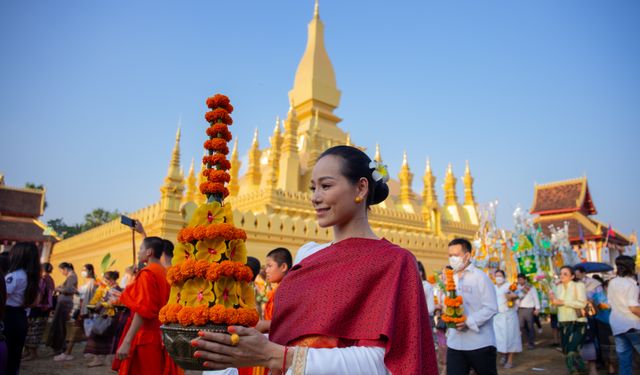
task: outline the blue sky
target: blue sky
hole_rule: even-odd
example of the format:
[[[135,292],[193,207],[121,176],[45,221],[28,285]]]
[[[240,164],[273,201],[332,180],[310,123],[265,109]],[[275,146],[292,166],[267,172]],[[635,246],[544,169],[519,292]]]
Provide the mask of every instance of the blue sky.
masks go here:
[[[396,176],[406,148],[416,191],[420,192],[426,156],[430,156],[436,173],[439,198],[446,165],[452,162],[456,176],[462,176],[465,160],[470,160],[478,202],[499,201],[499,224],[512,227],[511,213],[518,203],[529,209],[535,184],[587,175],[599,218],[626,233],[640,226],[639,176],[637,151],[640,119],[640,2],[634,0],[438,1],[320,1],[320,14],[325,24],[327,49],[334,65],[342,99],[337,114],[344,119],[340,126],[351,133],[353,141],[373,151],[377,141],[382,146],[382,157]],[[179,116],[183,123],[182,161],[186,170],[191,159],[201,156],[204,131],[205,98],[219,91],[230,96],[235,107],[233,130],[243,155],[248,150],[254,128],[259,128],[261,145],[266,147],[276,115],[285,116],[295,70],[305,48],[307,24],[313,12],[313,0],[247,1],[98,1],[1,0],[0,5],[0,166],[8,184],[21,186],[28,181],[44,184],[48,190],[46,219],[62,217],[69,223],[80,221],[85,213],[96,207],[132,211],[157,201],[167,167]]]

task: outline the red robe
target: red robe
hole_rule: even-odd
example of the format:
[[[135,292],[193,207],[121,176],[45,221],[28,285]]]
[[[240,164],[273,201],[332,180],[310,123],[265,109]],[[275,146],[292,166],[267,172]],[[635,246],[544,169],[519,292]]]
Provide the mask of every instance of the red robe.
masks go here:
[[[419,374],[438,375],[434,346],[425,297],[415,258],[410,252],[384,240],[352,238],[338,242],[306,258],[298,264],[293,266],[281,283],[275,296],[275,308],[270,331],[270,339],[278,344],[317,347],[380,346],[385,348],[384,364],[394,374]]]
[[[126,287],[120,298],[120,302],[129,308],[131,312],[120,340],[119,348],[130,327],[135,313],[139,314],[144,320],[142,325],[132,340],[128,358],[121,361],[115,357],[111,368],[121,374],[139,374],[164,375],[183,374],[183,370],[176,365],[167,353],[162,341],[160,327],[161,323],[158,319],[159,310],[165,305],[169,298],[170,287],[166,279],[166,269],[160,265],[155,263],[150,263],[137,274],[133,283]]]

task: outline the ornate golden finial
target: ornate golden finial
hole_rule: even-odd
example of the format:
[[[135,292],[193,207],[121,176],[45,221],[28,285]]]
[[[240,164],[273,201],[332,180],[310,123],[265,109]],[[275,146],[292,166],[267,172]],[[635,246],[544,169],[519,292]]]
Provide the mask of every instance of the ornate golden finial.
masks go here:
[[[473,185],[474,179],[471,174],[468,160],[466,162],[465,174],[463,178],[464,188],[465,197],[464,202],[465,205],[471,205],[476,206],[475,199],[473,193]]]
[[[457,203],[456,183],[456,179],[453,174],[451,162],[448,165],[443,187],[445,192],[445,205],[456,205]]]
[[[164,211],[174,211],[178,212],[184,189],[184,181],[180,169],[180,149],[179,145],[180,141],[180,128],[179,126],[175,138],[175,142],[167,174],[164,180],[164,184],[161,188],[161,206]]]
[[[382,162],[381,154],[380,151],[380,147],[378,143],[376,143],[376,149],[375,153],[374,160],[380,163]]]
[[[437,197],[435,189],[435,185],[436,177],[433,175],[430,160],[430,158],[427,158],[426,163],[425,174],[423,178],[424,187],[423,190],[423,199],[425,207],[432,208],[437,207]]]
[[[255,185],[260,185],[261,176],[260,165],[260,154],[258,138],[258,128],[255,128],[254,133],[252,144],[249,152],[248,169],[246,175],[249,182]]]
[[[275,188],[277,184],[278,178],[278,170],[281,152],[282,137],[280,133],[280,122],[279,118],[276,118],[276,125],[274,129],[273,135],[270,139],[271,148],[270,146],[268,163],[269,167],[269,173],[267,181],[268,187]]]
[[[315,0],[314,13],[314,18],[318,18],[319,16],[319,4],[318,0]]]
[[[298,148],[297,140],[298,122],[296,117],[296,112],[293,105],[293,99],[290,100],[291,105],[288,112],[286,120],[284,122],[284,135],[282,151],[292,153],[298,153]]]
[[[276,120],[273,134],[276,135],[276,133],[279,137],[280,133],[280,120],[279,116],[276,116]]]
[[[349,146],[353,146],[351,139],[350,133],[347,133],[347,137],[346,140],[345,145]]]
[[[203,163],[205,162],[201,162],[200,170],[198,175],[198,179],[197,186],[201,186],[199,185],[207,180],[208,179],[204,176],[204,172],[207,168],[206,164]],[[204,203],[207,199],[206,195],[201,193],[200,189],[198,188],[196,192],[196,202],[199,203]],[[208,155],[206,149],[203,153],[203,157],[207,155]]]
[[[180,172],[180,143],[181,131],[179,125],[176,133],[175,142],[169,167],[167,177],[168,178],[172,179],[172,181],[177,181],[182,179]]]
[[[231,167],[229,172],[231,177],[227,187],[228,187],[231,196],[237,196],[239,189],[239,184],[238,180],[239,176],[239,170],[241,166],[241,163],[238,156],[238,140],[236,137],[233,147],[231,155],[231,159],[230,161]]]
[[[188,175],[185,180],[186,192],[182,202],[196,202],[196,195],[198,191],[197,187],[195,174],[194,167],[194,160],[193,157],[190,166]]]
[[[400,188],[400,200],[402,204],[410,204],[412,199],[412,195],[411,186],[413,178],[413,173],[411,173],[408,163],[406,149],[403,155],[403,160],[401,169],[399,174]]]
[[[291,106],[284,122],[284,129],[283,140],[281,150],[281,156],[279,162],[277,187],[282,190],[292,192],[299,192],[300,163],[298,144],[298,122],[292,96],[290,98]]]

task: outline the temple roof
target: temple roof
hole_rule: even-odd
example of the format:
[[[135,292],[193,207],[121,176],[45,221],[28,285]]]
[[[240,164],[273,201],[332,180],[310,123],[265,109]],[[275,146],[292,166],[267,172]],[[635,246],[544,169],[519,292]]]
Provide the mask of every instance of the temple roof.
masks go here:
[[[37,242],[57,242],[58,240],[54,235],[44,235],[45,226],[36,219],[30,218],[19,218],[3,216],[0,216],[0,240],[5,241],[13,241],[18,242],[22,241]]]
[[[11,216],[36,218],[42,215],[44,210],[44,191],[40,190],[15,188],[2,185],[0,185],[0,216]]]
[[[598,220],[586,216],[578,212],[560,215],[548,216],[540,216],[535,219],[535,223],[540,226],[544,234],[551,236],[550,226],[552,225],[557,228],[564,227],[564,223],[567,222],[569,231],[569,240],[573,243],[580,243],[584,241],[595,240],[605,241],[607,238],[607,233],[609,229],[608,225]],[[628,246],[631,242],[626,236],[614,230],[615,234],[608,237],[608,242],[612,244],[617,244],[623,246]],[[582,228],[582,239],[580,235],[580,228]]]
[[[596,209],[592,201],[589,191],[586,177],[576,179],[535,186],[534,199],[530,214],[537,214],[541,215],[562,213],[580,211],[587,215],[593,215],[597,213]]]

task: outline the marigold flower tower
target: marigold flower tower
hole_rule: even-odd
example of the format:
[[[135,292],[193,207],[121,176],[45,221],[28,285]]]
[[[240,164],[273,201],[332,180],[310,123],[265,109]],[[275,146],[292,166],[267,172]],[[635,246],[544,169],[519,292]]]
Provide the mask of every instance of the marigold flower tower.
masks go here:
[[[193,358],[194,349],[190,344],[200,330],[226,333],[229,325],[255,326],[259,318],[255,305],[254,291],[251,284],[253,273],[247,265],[246,232],[234,226],[231,206],[223,200],[230,194],[225,185],[230,181],[229,170],[231,166],[226,157],[229,151],[227,143],[233,138],[228,128],[233,122],[230,115],[234,109],[226,96],[218,94],[207,99],[206,103],[209,110],[204,117],[210,125],[206,131],[209,138],[203,145],[207,152],[202,161],[206,168],[202,173],[207,180],[200,185],[200,190],[208,199],[198,206],[188,224],[179,233],[172,264],[167,273],[167,278],[171,286],[171,292],[168,303],[160,311],[159,318],[162,324],[163,339],[169,353],[178,365],[187,370],[205,370],[200,360]]]
[[[446,323],[448,328],[455,328],[457,323],[461,323],[467,320],[464,314],[463,301],[462,296],[457,295],[454,277],[454,271],[449,269],[445,269],[446,289],[446,294],[444,300],[444,313],[442,316],[442,320]]]

